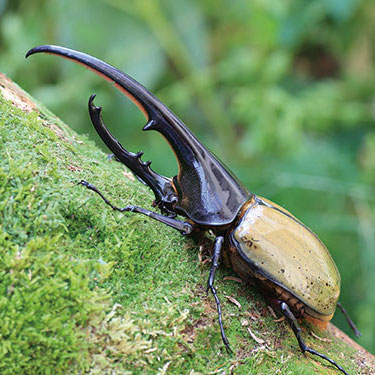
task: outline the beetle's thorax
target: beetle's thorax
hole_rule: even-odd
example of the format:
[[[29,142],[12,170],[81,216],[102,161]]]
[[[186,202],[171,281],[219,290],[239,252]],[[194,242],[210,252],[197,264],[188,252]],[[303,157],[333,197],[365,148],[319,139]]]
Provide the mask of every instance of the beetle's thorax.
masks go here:
[[[194,135],[178,118],[173,115],[168,108],[159,109],[163,114],[162,119],[156,119],[153,129],[159,131],[166,139],[170,145],[178,161],[179,173],[172,180],[177,196],[177,201],[174,207],[175,211],[190,219],[196,224],[201,225],[220,226],[228,224],[234,221],[238,213],[251,195],[234,174],[215,157]]]
[[[191,165],[186,164],[180,169],[180,173],[172,180],[177,192],[178,200],[175,206],[175,210],[185,216],[194,221],[197,225],[220,226],[224,226],[233,222],[244,204],[249,198],[250,193],[238,183],[238,182],[227,170],[220,167],[220,163],[212,157],[205,155],[205,159],[201,157],[199,161],[193,160]]]

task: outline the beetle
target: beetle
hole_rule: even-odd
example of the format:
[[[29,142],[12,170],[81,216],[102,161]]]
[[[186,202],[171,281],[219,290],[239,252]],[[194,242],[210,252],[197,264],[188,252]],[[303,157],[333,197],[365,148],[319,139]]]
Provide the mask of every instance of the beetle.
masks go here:
[[[158,207],[162,213],[131,205],[121,208],[115,206],[92,184],[83,180],[79,183],[98,194],[115,211],[140,213],[176,229],[185,235],[211,230],[215,236],[207,288],[213,294],[216,304],[222,340],[226,348],[231,351],[223,326],[220,301],[214,286],[215,274],[221,259],[228,263],[242,279],[257,285],[267,300],[277,307],[292,328],[302,352],[308,352],[328,361],[343,373],[348,373],[332,359],[306,345],[301,335],[297,318],[304,318],[324,328],[334,315],[337,306],[342,310],[356,335],[361,335],[338,301],[340,290],[340,274],[327,248],[310,229],[285,209],[269,200],[249,192],[231,171],[220,162],[164,104],[139,83],[118,69],[90,55],[60,46],[42,45],[28,51],[26,57],[41,52],[61,56],[84,65],[111,82],[137,105],[147,119],[144,131],[155,130],[163,135],[172,149],[178,162],[178,175],[170,178],[158,174],[150,168],[151,162],[141,161],[142,152],[134,153],[127,151],[108,130],[102,119],[102,108],[94,105],[95,94],[90,97],[88,107],[92,124],[101,138],[118,160],[131,170],[138,179],[152,190],[155,196],[154,207]],[[177,215],[185,217],[185,221],[177,219]]]

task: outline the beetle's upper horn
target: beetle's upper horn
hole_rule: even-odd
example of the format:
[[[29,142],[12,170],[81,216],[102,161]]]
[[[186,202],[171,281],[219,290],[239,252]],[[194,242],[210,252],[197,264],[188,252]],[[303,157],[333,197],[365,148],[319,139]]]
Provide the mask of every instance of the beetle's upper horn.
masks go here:
[[[179,166],[179,172],[172,182],[177,190],[178,200],[174,210],[183,214],[198,223],[207,223],[221,225],[231,222],[250,195],[247,191],[229,171],[216,158],[208,149],[204,147],[183,123],[172,112],[144,87],[126,74],[112,66],[96,58],[83,53],[59,46],[44,45],[31,49],[25,57],[41,52],[59,55],[80,63],[101,75],[107,80],[111,82],[135,103],[148,119],[142,130],[158,130],[167,140],[175,153]]]

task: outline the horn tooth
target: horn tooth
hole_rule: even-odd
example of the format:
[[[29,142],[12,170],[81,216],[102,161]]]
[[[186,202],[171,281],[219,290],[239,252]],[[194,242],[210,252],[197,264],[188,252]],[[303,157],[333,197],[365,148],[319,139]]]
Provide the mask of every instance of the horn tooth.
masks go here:
[[[150,120],[149,120],[143,128],[142,130],[146,131],[155,129],[156,127],[156,122],[152,119]]]
[[[143,164],[147,167],[149,167],[151,165],[152,161],[150,160],[146,162]]]
[[[145,153],[142,151],[140,151],[135,154],[137,158],[138,156],[138,158],[143,157],[141,156]]]

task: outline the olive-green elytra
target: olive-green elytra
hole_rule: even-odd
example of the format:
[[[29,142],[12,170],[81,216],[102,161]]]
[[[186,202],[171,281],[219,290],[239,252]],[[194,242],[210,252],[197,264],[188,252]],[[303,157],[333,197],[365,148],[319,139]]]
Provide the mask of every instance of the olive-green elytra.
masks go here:
[[[289,292],[309,307],[306,312],[316,318],[324,320],[329,320],[335,311],[340,291],[340,276],[336,266],[324,244],[319,240],[315,234],[285,209],[263,198],[258,197],[251,201],[249,208],[233,233],[233,238],[237,241],[239,253],[248,263],[253,265],[257,271],[273,282]]]

